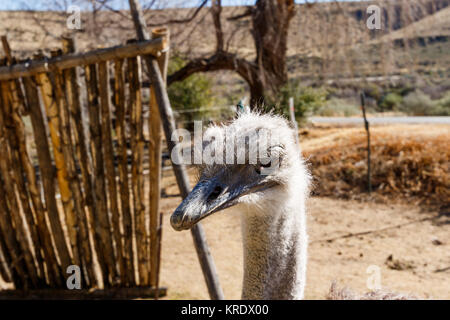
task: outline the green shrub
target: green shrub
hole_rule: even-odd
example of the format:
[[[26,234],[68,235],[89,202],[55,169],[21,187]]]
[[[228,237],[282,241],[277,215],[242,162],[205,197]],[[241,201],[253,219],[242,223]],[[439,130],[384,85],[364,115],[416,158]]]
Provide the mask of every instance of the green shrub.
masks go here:
[[[416,91],[409,93],[403,100],[401,104],[399,109],[404,112],[410,115],[423,116],[440,115],[441,112],[440,107],[438,102],[434,101],[427,95],[420,90],[416,90]]]
[[[184,80],[172,83],[168,88],[168,93],[171,104],[174,110],[181,111],[179,120],[188,122],[187,128],[192,128],[192,121],[201,119],[210,116],[210,108],[214,101],[211,88],[211,81],[209,81],[205,75],[196,73],[190,76]],[[168,72],[169,74],[183,67],[185,63],[183,59],[177,56],[170,58]],[[198,109],[201,108],[201,111],[189,112],[181,112],[193,109]]]
[[[276,111],[289,117],[289,98],[293,96],[295,115],[296,119],[302,121],[308,116],[315,113],[318,109],[324,105],[326,101],[327,91],[321,88],[303,87],[300,86],[298,81],[291,81],[281,88],[279,93],[274,102],[269,102],[269,106],[273,106]]]
[[[398,109],[401,104],[403,101],[403,97],[397,93],[391,92],[384,96],[380,104],[381,111],[390,111]]]
[[[362,86],[362,89],[365,93],[366,97],[372,98],[378,101],[381,99],[382,95],[382,89],[378,86],[377,85],[372,83],[369,83]]]
[[[450,116],[450,92],[448,92],[443,98],[437,101],[437,113],[436,115],[446,116]]]
[[[333,98],[328,100],[325,104],[316,111],[315,114],[321,116],[346,116],[344,117],[353,116],[359,114],[360,110],[358,106],[350,102],[346,101],[342,99]]]

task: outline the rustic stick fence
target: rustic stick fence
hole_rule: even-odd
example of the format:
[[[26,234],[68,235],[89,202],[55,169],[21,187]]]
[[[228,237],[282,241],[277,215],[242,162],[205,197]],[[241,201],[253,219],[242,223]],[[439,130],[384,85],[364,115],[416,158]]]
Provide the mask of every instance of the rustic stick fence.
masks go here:
[[[12,55],[6,37],[1,38],[6,57],[0,62],[0,275],[4,280],[13,284],[14,290],[0,292],[0,296],[35,295],[47,296],[52,293],[78,297],[95,292],[95,297],[124,297],[165,295],[165,288],[158,288],[161,233],[161,218],[159,209],[161,154],[161,126],[155,90],[151,87],[150,116],[147,124],[143,117],[141,66],[141,56],[154,56],[164,78],[166,73],[169,35],[166,29],[154,30],[152,40],[130,42],[125,45],[77,54],[72,38],[63,38],[62,49],[53,50],[50,58],[38,53],[28,61],[17,63]],[[74,290],[72,295],[66,291],[67,268],[72,265],[80,266],[82,290]],[[143,172],[146,153],[148,157],[149,179],[146,183]],[[145,183],[149,185],[149,194],[145,193]],[[148,142],[144,139],[146,128],[148,132]]]

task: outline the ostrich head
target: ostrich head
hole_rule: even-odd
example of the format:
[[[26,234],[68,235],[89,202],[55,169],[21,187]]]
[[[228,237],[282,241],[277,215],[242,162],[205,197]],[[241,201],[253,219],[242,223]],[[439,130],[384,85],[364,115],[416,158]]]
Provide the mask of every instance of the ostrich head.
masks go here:
[[[199,181],[190,193],[177,208],[171,217],[171,224],[175,230],[189,229],[200,220],[216,212],[235,205],[243,205],[265,214],[270,213],[269,207],[276,209],[277,204],[285,203],[295,196],[304,198],[308,186],[309,176],[301,158],[300,151],[296,143],[295,133],[286,120],[272,114],[262,114],[255,112],[243,112],[227,126],[211,126],[205,133],[201,152],[203,156],[203,162],[199,167]]]

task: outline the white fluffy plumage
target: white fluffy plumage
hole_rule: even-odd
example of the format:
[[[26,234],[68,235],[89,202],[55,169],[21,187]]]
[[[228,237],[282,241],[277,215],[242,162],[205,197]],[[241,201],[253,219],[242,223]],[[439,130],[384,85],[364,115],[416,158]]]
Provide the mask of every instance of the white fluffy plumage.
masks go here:
[[[249,135],[261,129],[269,131],[272,136],[270,147],[272,154],[280,159],[279,167],[266,177],[267,180],[276,182],[276,186],[271,188],[243,195],[238,200],[238,208],[242,213],[242,226],[244,253],[244,273],[242,299],[303,299],[306,277],[307,249],[307,236],[305,203],[308,193],[310,177],[295,138],[296,133],[284,118],[271,114],[263,114],[256,112],[244,112],[228,125],[224,126],[214,126],[205,131],[205,136],[226,136],[227,141]],[[214,164],[202,166],[200,175],[204,179],[215,176],[218,171],[227,169],[230,179],[230,184],[235,183],[234,168],[240,165],[227,165]],[[241,183],[250,183],[253,178],[252,168],[246,173],[240,172]],[[245,165],[251,168],[255,165],[247,163]]]

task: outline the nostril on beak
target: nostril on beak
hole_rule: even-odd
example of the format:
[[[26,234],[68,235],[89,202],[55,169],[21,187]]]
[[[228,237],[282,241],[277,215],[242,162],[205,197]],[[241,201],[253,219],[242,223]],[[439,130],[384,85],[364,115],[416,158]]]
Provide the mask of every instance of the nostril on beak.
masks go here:
[[[223,189],[221,186],[216,186],[213,191],[212,191],[208,197],[208,200],[214,200],[222,193]]]
[[[181,215],[180,215],[173,213],[170,219],[171,224],[174,229],[179,230],[181,227],[182,222]]]

